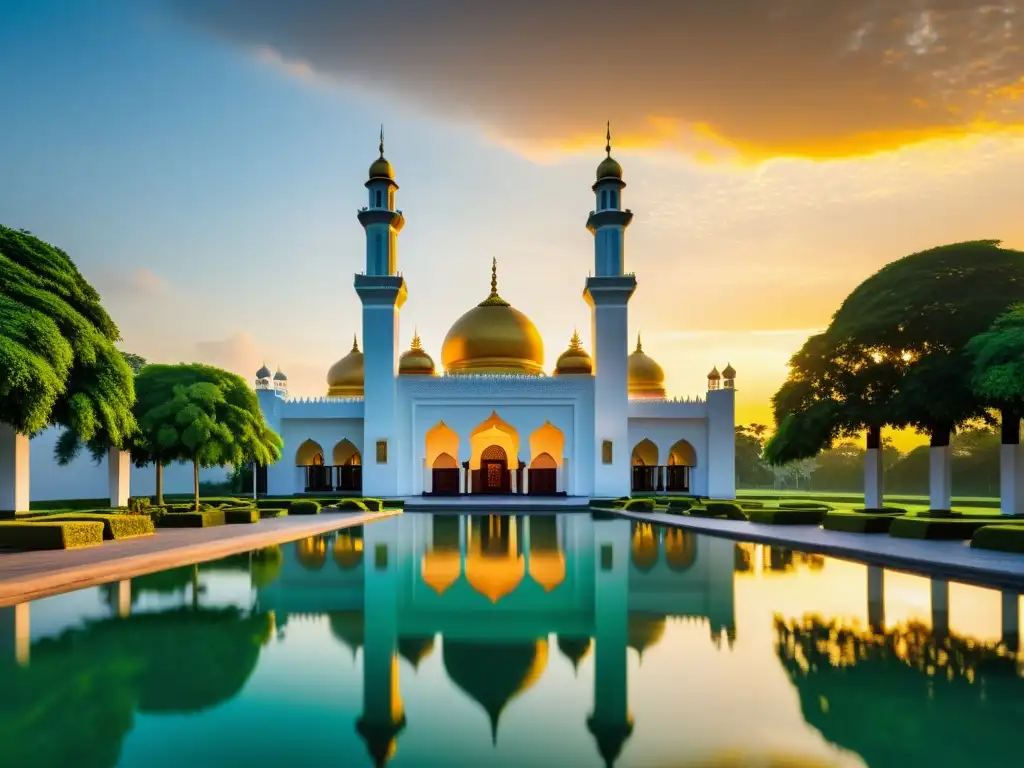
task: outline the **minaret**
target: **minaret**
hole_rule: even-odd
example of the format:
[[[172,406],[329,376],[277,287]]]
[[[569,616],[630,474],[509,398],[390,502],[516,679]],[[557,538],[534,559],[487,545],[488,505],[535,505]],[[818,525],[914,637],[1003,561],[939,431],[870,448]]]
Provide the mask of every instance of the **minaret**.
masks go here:
[[[394,208],[394,194],[398,189],[391,164],[384,157],[383,129],[381,129],[379,156],[370,167],[368,180],[365,185],[369,193],[369,205],[358,212],[358,218],[366,233],[366,272],[355,275],[355,289],[363,304],[364,379],[364,437],[363,494],[371,496],[398,496],[396,406],[399,318],[399,311],[407,296],[406,284],[397,269],[397,238],[405,223],[402,212]]]
[[[594,496],[612,497],[630,494],[631,485],[627,425],[628,391],[627,359],[628,355],[628,302],[636,288],[635,276],[624,271],[624,234],[633,217],[632,211],[621,209],[621,192],[624,188],[621,165],[611,157],[610,123],[606,137],[606,157],[597,168],[596,181],[592,188],[596,197],[596,207],[587,220],[587,228],[595,237],[595,263],[593,276],[587,279],[584,297],[592,309],[592,342],[595,382],[595,453]]]

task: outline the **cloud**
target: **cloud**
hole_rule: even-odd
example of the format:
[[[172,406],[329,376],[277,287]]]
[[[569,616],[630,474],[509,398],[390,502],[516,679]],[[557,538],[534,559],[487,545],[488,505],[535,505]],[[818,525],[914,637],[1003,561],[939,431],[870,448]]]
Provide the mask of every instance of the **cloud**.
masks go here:
[[[838,157],[889,149],[929,139],[1019,127],[1024,121],[1024,0],[728,0],[689,2],[666,0],[551,0],[541,3],[487,3],[476,0],[390,0],[384,14],[378,5],[355,0],[164,0],[182,19],[277,63],[303,78],[319,73],[343,85],[397,96],[435,114],[473,121],[500,143],[533,152],[594,147],[603,143],[604,120],[611,118],[618,146],[664,146],[702,157],[760,159],[773,156]]]
[[[170,287],[165,279],[151,270],[146,268],[130,269],[111,267],[100,267],[92,278],[93,285],[103,298],[130,299],[143,299],[152,300],[167,295]]]
[[[221,340],[195,342],[195,349],[196,361],[217,366],[250,378],[263,363],[263,356],[258,346],[251,335],[243,332]]]
[[[280,367],[288,376],[289,392],[294,395],[307,396],[325,395],[326,387],[325,377],[331,361],[313,359],[297,360],[295,347],[290,345],[286,351],[257,341],[248,332],[240,332],[223,339],[195,342],[193,352],[195,361],[213,365],[238,374],[247,380],[253,379],[258,368],[265,364],[273,370],[278,369],[277,360],[287,361]]]

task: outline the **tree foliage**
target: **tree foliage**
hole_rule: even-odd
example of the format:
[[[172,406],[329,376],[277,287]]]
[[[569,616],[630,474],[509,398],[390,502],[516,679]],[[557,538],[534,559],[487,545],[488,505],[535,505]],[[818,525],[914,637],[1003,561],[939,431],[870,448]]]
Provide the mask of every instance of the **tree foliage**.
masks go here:
[[[990,328],[971,339],[966,346],[971,359],[971,383],[975,394],[991,407],[1020,414],[1024,412],[1024,304],[1016,304],[994,321]]]
[[[122,446],[135,427],[131,409],[134,398],[131,369],[113,344],[120,339],[118,329],[101,305],[98,293],[81,275],[67,254],[29,234],[0,225],[0,341],[0,420],[23,433],[33,433],[50,424],[63,425],[84,441],[97,441]]]

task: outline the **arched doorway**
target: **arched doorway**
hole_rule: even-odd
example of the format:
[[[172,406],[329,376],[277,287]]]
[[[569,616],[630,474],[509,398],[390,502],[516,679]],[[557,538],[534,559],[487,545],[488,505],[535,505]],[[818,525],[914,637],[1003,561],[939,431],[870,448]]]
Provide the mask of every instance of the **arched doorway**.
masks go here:
[[[307,439],[299,447],[296,453],[296,465],[303,468],[304,476],[304,492],[320,492],[332,490],[330,469],[325,465],[323,449],[317,442]]]
[[[332,469],[334,476],[336,490],[343,492],[361,492],[362,480],[361,456],[355,445],[349,439],[343,439],[336,444],[333,451],[333,465]]]
[[[657,446],[649,439],[645,438],[635,445],[632,452],[632,479],[631,488],[633,492],[655,492],[659,461]]]
[[[540,453],[532,462],[529,469],[528,485],[529,495],[555,495],[557,491],[557,464],[552,456],[547,453]]]
[[[497,494],[509,494],[511,484],[507,454],[504,448],[495,444],[484,449],[480,458],[480,469],[474,473],[474,493]]]
[[[687,440],[679,440],[670,449],[665,472],[665,491],[675,493],[688,493],[690,489],[690,470],[697,465],[696,450]]]
[[[459,487],[460,473],[457,461],[451,454],[441,453],[435,459],[432,466],[432,495],[459,495],[460,491]]]

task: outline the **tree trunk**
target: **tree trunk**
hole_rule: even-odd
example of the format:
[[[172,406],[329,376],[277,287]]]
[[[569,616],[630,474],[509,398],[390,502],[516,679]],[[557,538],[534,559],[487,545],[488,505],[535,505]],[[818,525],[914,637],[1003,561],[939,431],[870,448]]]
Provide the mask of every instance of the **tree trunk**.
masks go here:
[[[163,469],[162,460],[157,455],[155,465],[155,471],[156,475],[155,482],[155,504],[161,507],[164,503],[163,494]]]
[[[864,461],[864,504],[866,509],[875,509],[883,507],[883,460],[881,434],[881,426],[870,426],[867,431],[866,440],[866,449]]]
[[[198,459],[194,457],[193,462],[194,495],[194,510],[199,512],[199,500],[200,496],[199,487],[199,470]]]
[[[1021,413],[1004,408],[1001,412],[1000,480],[1000,510],[1003,515],[1016,515],[1024,512],[1024,455],[1020,441],[1020,429]]]
[[[929,501],[930,509],[939,510],[949,510],[951,506],[951,453],[950,444],[951,428],[947,426],[933,428],[930,433],[929,466]]]

